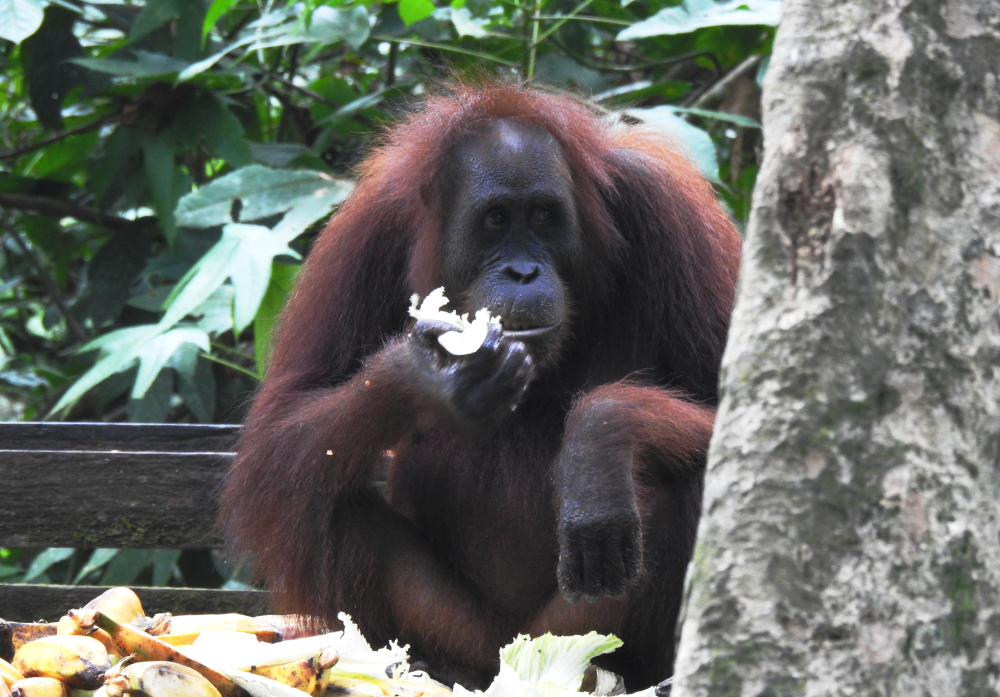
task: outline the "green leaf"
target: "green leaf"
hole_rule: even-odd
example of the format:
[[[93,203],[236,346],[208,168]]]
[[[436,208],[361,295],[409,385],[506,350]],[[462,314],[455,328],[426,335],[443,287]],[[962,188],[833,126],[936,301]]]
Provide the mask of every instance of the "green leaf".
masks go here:
[[[95,550],[81,570],[79,571],[74,580],[75,585],[79,583],[89,574],[101,568],[113,559],[120,550],[112,548],[101,548]]]
[[[97,338],[81,348],[80,352],[101,349],[100,358],[94,366],[80,377],[62,397],[51,412],[57,413],[71,406],[89,390],[112,375],[129,369],[139,360],[140,366],[130,395],[135,399],[140,399],[176,349],[185,343],[192,343],[207,352],[209,348],[209,337],[203,330],[193,327],[179,327],[163,333],[161,325],[144,325],[118,330]]]
[[[469,36],[476,38],[486,36],[487,32],[481,25],[474,20],[469,9],[464,7],[460,8],[456,8],[453,6],[450,11],[450,17],[452,22],[460,37]]]
[[[699,169],[704,177],[713,182],[719,182],[717,156],[715,146],[708,133],[690,124],[682,118],[673,113],[674,108],[666,105],[645,109],[627,109],[624,113],[642,121],[674,141]]]
[[[179,290],[169,301],[167,311],[160,323],[163,328],[171,326],[190,314],[198,307],[228,279],[232,280],[235,291],[233,302],[234,331],[238,333],[252,321],[269,284],[273,258],[277,256],[300,257],[295,251],[288,247],[286,241],[264,226],[232,223],[224,227],[222,239],[197,263],[188,277],[178,284]]]
[[[761,124],[753,119],[740,115],[710,110],[677,106],[668,106],[676,114],[690,114],[696,116],[733,123],[740,126],[752,128],[762,128]]]
[[[583,675],[592,658],[613,651],[624,643],[614,635],[602,635],[592,631],[585,635],[569,636],[555,636],[550,633],[534,638],[519,634],[512,642],[501,649],[500,654],[501,662],[512,669],[518,679],[541,689],[542,694],[559,694],[566,691],[575,692],[579,690]]]
[[[329,200],[331,208],[345,198],[353,186],[351,182],[308,170],[277,170],[258,165],[250,165],[218,179],[181,199],[176,210],[178,225],[198,228],[213,227],[233,222],[230,214],[235,201],[241,206],[238,221],[253,221],[287,211],[308,198]]]
[[[83,56],[83,50],[78,37],[73,33],[78,14],[50,4],[45,10],[43,23],[34,34],[24,40],[20,48],[21,61],[24,66],[24,77],[27,82],[30,102],[39,122],[48,129],[62,128],[62,102],[70,90],[86,82],[86,71],[81,67],[66,63],[68,59]]]
[[[277,319],[294,286],[300,266],[275,262],[273,265],[270,283],[262,301],[254,321],[254,331],[255,355],[258,373],[263,374],[266,369],[269,356],[273,330]]]
[[[237,0],[213,0],[207,11],[202,28],[202,41],[204,41],[220,18],[225,15],[232,6],[236,4]]]
[[[203,92],[185,101],[185,109],[178,117],[178,126],[183,133],[201,135],[211,148],[230,165],[235,168],[248,165],[254,160],[249,144],[243,137],[243,126],[216,94]]]
[[[181,552],[180,550],[154,550],[152,553],[153,575],[152,582],[154,586],[166,586],[172,575],[174,569],[179,559]]]
[[[69,558],[75,550],[72,548],[48,548],[41,552],[32,562],[25,574],[23,581],[28,582],[39,577],[47,571],[54,565]]]
[[[143,159],[147,180],[150,187],[161,228],[168,241],[172,243],[176,235],[177,228],[173,213],[177,199],[175,195],[175,185],[174,144],[169,132],[165,131],[145,139],[142,145]]]
[[[399,14],[404,23],[407,27],[430,16],[434,12],[435,8],[434,4],[429,0],[399,0]]]
[[[192,344],[186,344],[178,349],[167,364],[178,376],[178,391],[190,411],[203,423],[213,423],[216,398],[216,383],[210,361],[201,358],[201,351]],[[231,326],[231,309],[232,303],[230,294],[229,305],[229,325]]]
[[[120,586],[131,585],[152,561],[154,550],[122,549],[106,567],[105,572],[100,581],[101,585]]]
[[[680,6],[663,9],[648,19],[636,23],[619,33],[616,41],[626,41],[655,36],[681,34],[707,27],[733,25],[754,25],[777,26],[781,17],[781,0],[730,0],[726,2],[715,2],[715,0],[687,0]]]
[[[137,41],[154,31],[166,23],[179,17],[182,9],[182,0],[149,0],[145,5],[133,24],[128,37],[130,43]]]
[[[0,15],[3,19],[0,23],[0,38],[19,44],[23,40],[34,33],[41,25],[44,15],[43,4],[38,0],[0,0]]]
[[[253,50],[304,43],[323,45],[344,41],[357,50],[369,36],[370,28],[367,11],[363,5],[356,5],[346,8],[336,8],[325,5],[316,8],[312,15],[311,23],[307,28],[303,22],[290,23],[274,29],[264,35],[248,48]]]
[[[207,352],[211,349],[208,335],[203,330],[193,327],[178,327],[157,336],[137,348],[136,354],[140,361],[140,364],[131,393],[132,399],[141,399],[173,355],[183,344],[192,344]]]
[[[178,60],[167,55],[139,50],[134,50],[135,60],[128,60],[105,58],[76,58],[68,61],[89,69],[108,74],[122,77],[141,78],[155,77],[179,73],[189,66],[187,62]]]

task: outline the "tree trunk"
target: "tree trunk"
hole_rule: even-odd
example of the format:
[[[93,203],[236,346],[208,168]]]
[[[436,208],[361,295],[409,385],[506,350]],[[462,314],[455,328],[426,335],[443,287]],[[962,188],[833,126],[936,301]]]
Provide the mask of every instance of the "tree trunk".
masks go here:
[[[991,0],[787,0],[764,88],[766,154],[755,194],[739,296],[723,371],[723,396],[709,459],[703,517],[692,567],[673,696],[877,695],[974,697],[1000,694],[1000,1]]]

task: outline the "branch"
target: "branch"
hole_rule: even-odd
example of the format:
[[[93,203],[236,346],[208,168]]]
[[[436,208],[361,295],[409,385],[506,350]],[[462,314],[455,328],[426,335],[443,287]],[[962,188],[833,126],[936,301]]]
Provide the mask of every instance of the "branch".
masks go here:
[[[56,217],[71,217],[81,221],[96,224],[112,230],[122,230],[131,227],[136,221],[64,200],[32,195],[0,192],[0,207],[4,207],[17,210],[28,210],[45,215]]]
[[[69,137],[97,129],[111,121],[118,115],[116,114],[109,114],[96,120],[69,130],[54,135],[48,138],[38,142],[30,144],[18,149],[6,152],[0,153],[0,160],[12,159],[49,145]]]
[[[714,99],[722,97],[725,91],[735,80],[751,71],[759,64],[762,59],[762,55],[756,54],[748,57],[723,77],[719,80],[710,86],[693,100],[690,104],[684,105],[694,108],[698,108],[702,107]]]

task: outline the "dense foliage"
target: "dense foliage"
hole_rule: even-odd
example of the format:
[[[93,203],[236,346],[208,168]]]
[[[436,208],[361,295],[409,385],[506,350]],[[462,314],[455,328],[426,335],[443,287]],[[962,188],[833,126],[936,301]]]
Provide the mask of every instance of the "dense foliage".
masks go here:
[[[413,99],[457,75],[495,75],[573,89],[610,112],[663,129],[685,144],[738,220],[745,219],[757,165],[759,84],[780,12],[780,0],[456,0],[437,6],[429,0],[307,0],[293,3],[282,0],[137,0],[129,3],[73,0],[0,0],[0,419],[40,419],[237,422],[264,367],[270,330],[313,235],[351,188],[351,170],[373,132],[399,115]],[[48,550],[28,571],[11,550],[1,551],[0,574],[23,580],[130,582],[139,567],[149,582],[183,581],[176,552],[131,551],[129,564],[109,550],[88,560],[67,550]]]

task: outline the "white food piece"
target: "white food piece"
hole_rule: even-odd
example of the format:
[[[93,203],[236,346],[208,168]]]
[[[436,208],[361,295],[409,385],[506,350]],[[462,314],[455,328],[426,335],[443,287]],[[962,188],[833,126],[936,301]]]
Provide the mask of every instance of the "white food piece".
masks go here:
[[[438,337],[439,343],[452,355],[460,356],[475,353],[484,343],[490,324],[500,324],[500,317],[491,317],[487,308],[483,308],[476,312],[474,320],[470,322],[467,314],[459,316],[456,312],[446,312],[440,309],[450,301],[444,294],[444,287],[440,287],[429,293],[418,307],[419,297],[416,293],[411,298],[409,315],[418,320],[435,320],[455,325],[455,331],[446,332]]]

